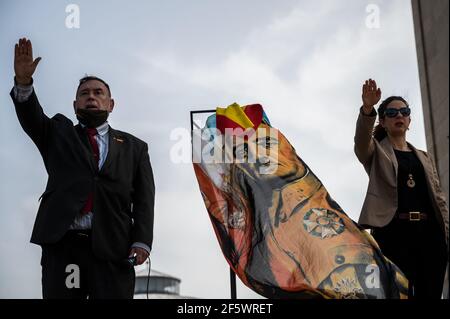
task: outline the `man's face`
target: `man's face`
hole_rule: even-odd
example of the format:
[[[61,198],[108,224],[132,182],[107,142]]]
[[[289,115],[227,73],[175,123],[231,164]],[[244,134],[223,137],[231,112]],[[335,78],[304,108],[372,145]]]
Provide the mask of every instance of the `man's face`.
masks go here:
[[[266,129],[266,134],[262,135],[258,134],[256,139],[242,143],[241,145],[236,145],[236,152],[235,156],[239,158],[248,158],[248,154],[258,152],[253,157],[257,161],[245,165],[254,172],[256,176],[264,180],[278,180],[286,182],[300,178],[305,174],[306,169],[302,163],[298,158],[295,151],[285,137],[277,130],[269,127],[263,124],[261,127]],[[248,153],[243,155],[242,152]],[[270,129],[272,133],[268,133]]]
[[[76,95],[76,100],[74,101],[74,105],[75,111],[78,109],[84,109],[105,110],[111,113],[114,107],[114,100],[110,96],[107,87],[101,82],[97,80],[89,80],[82,84],[79,88]]]

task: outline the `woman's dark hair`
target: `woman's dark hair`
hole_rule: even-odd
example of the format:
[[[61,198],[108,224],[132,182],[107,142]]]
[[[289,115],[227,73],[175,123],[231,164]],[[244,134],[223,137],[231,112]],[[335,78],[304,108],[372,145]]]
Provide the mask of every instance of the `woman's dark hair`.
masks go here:
[[[379,119],[383,119],[385,118],[385,114],[384,113],[388,105],[393,101],[399,101],[403,102],[409,109],[409,105],[407,101],[403,98],[399,96],[390,96],[382,102],[378,108],[378,111]],[[373,131],[373,136],[376,140],[380,141],[384,139],[387,135],[387,133],[380,123],[378,123],[375,127]]]

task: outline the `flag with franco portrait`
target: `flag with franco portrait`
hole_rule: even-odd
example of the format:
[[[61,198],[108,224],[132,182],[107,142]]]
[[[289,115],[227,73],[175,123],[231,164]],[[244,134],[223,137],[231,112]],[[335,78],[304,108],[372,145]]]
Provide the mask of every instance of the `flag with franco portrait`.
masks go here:
[[[259,294],[268,298],[356,298],[360,299],[407,298],[407,280],[398,268],[384,257],[371,235],[354,223],[330,196],[324,186],[297,154],[295,150],[281,132],[272,127],[261,105],[241,106],[234,104],[226,108],[217,108],[215,113],[207,118],[205,127],[193,131],[193,165],[203,199],[222,252],[232,270],[244,284]]]

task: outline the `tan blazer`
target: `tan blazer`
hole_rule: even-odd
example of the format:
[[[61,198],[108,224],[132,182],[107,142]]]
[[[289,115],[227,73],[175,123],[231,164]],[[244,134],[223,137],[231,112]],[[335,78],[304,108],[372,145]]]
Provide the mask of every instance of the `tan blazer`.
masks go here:
[[[355,139],[355,153],[359,160],[363,165],[369,177],[369,182],[367,192],[358,223],[367,228],[386,226],[393,218],[398,206],[397,183],[398,163],[392,146],[388,138],[384,138],[380,143],[372,137],[372,133],[376,117],[371,115],[367,116],[361,110],[357,121]],[[433,161],[427,153],[417,149],[408,143],[409,147],[414,151],[424,168],[429,192],[434,210],[438,221],[445,233],[446,241],[448,248],[449,230],[449,213],[444,194],[441,189],[438,175]]]

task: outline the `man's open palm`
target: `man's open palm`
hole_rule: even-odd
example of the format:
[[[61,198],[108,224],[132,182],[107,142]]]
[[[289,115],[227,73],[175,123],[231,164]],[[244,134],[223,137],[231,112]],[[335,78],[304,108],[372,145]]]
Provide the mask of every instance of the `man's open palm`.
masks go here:
[[[21,38],[15,46],[14,67],[17,83],[25,85],[30,83],[33,75],[38,64],[41,59],[41,57],[36,58],[38,59],[33,60],[33,56],[32,47],[31,41],[25,38]]]

